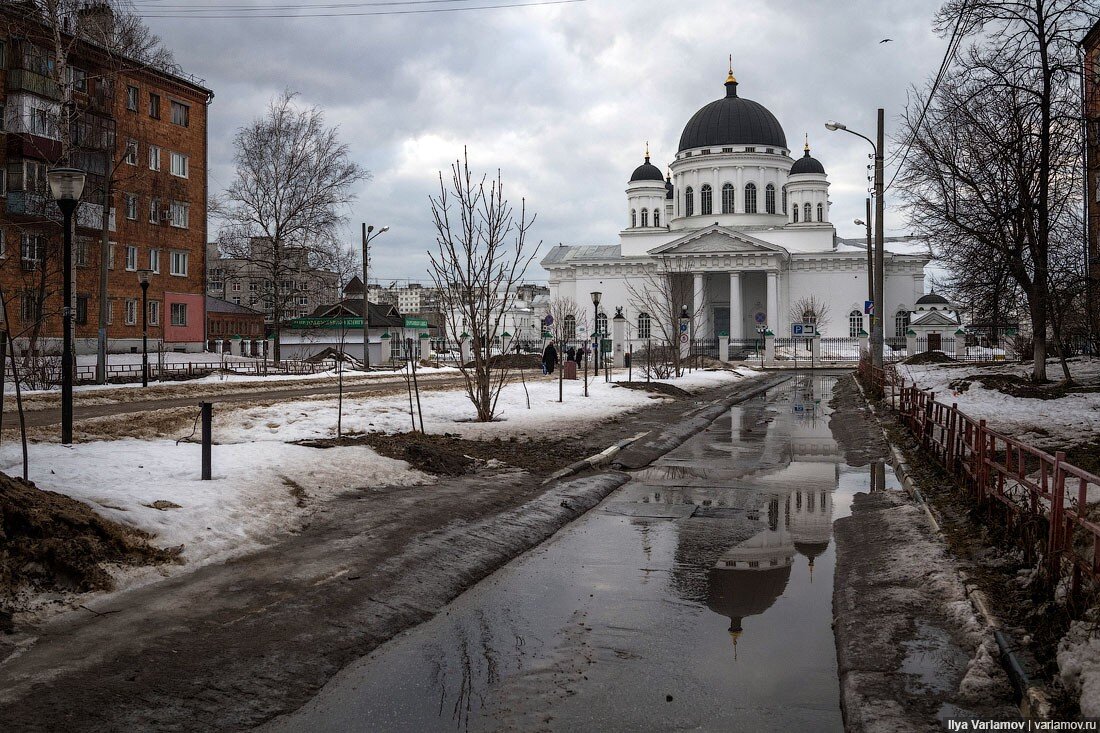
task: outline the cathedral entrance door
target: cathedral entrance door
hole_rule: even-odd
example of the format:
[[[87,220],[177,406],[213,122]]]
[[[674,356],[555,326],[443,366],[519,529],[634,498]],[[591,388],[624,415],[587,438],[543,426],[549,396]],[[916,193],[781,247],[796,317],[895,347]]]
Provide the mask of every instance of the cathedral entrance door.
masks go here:
[[[716,338],[724,332],[730,334],[730,306],[713,306],[713,319],[714,329],[713,334]]]

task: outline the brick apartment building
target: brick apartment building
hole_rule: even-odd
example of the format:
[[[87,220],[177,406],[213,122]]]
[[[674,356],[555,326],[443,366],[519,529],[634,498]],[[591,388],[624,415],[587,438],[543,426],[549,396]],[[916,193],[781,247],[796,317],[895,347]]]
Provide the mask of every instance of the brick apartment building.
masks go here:
[[[73,250],[75,346],[78,353],[95,353],[98,331],[103,203],[108,205],[108,350],[115,353],[140,348],[142,319],[138,269],[151,269],[148,310],[150,342],[168,349],[201,351],[205,343],[205,245],[207,238],[207,108],[214,94],[194,78],[153,68],[110,52],[95,44],[63,35],[70,71],[61,81],[50,31],[27,2],[0,4],[0,102],[3,112],[0,153],[5,204],[0,215],[0,284],[16,349],[25,352],[33,342],[42,353],[60,353],[62,232],[60,212],[50,196],[45,173],[54,166],[65,165],[62,138],[71,139],[70,165],[87,171],[88,177],[77,215]],[[114,18],[107,6],[91,4],[81,10],[76,22],[112,23]],[[63,85],[72,86],[73,113],[66,118],[62,114]]]
[[[1083,116],[1085,123],[1085,173],[1087,224],[1088,290],[1089,328],[1094,350],[1100,345],[1100,254],[1100,21],[1086,35],[1082,41],[1083,55]]]

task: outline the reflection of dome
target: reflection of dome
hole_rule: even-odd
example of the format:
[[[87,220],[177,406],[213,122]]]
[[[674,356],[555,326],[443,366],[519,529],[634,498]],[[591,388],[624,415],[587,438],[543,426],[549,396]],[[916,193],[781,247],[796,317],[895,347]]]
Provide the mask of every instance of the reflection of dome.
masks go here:
[[[641,181],[646,180],[664,182],[665,177],[658,168],[650,163],[650,157],[647,153],[644,163],[635,169],[630,178],[630,182]]]
[[[801,542],[795,541],[794,546],[798,553],[809,559],[811,563],[817,557],[824,553],[828,548],[830,543],[828,541],[822,542]]]
[[[731,619],[730,632],[740,632],[742,618],[762,614],[769,609],[784,592],[790,576],[790,564],[778,567],[762,569],[713,569],[710,573],[706,605],[712,610]]]
[[[762,105],[754,101],[737,97],[737,82],[731,73],[726,82],[726,96],[704,106],[693,115],[683,130],[679,145],[679,151],[703,147],[742,144],[758,144],[786,148],[785,134],[780,124],[773,114]]]

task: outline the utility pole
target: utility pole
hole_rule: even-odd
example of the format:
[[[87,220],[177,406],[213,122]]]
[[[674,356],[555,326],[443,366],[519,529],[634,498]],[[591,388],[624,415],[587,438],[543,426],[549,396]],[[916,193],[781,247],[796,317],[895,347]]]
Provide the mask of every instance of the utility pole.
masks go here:
[[[368,228],[367,223],[362,223],[362,269],[363,291],[363,358],[364,370],[369,371],[370,364],[369,351],[369,302],[367,292],[367,287],[369,268],[369,245],[368,232],[373,230],[373,226]]]
[[[884,299],[884,136],[884,109],[880,107],[877,111],[877,141],[875,153],[875,229],[874,288],[872,330],[871,336],[872,346],[872,363],[876,369],[881,370],[884,366],[884,338],[883,321]]]

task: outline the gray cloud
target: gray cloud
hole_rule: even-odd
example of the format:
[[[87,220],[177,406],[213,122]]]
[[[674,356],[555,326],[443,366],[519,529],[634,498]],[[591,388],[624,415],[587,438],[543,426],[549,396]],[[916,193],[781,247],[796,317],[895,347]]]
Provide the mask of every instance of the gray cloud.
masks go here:
[[[286,87],[300,92],[303,103],[322,106],[360,163],[373,172],[349,215],[348,242],[356,241],[360,221],[391,225],[391,231],[377,241],[372,263],[379,278],[425,278],[426,250],[435,241],[427,198],[437,190],[439,173],[468,146],[474,167],[488,172],[500,168],[514,204],[523,195],[539,216],[534,235],[546,243],[614,243],[624,220],[626,177],[641,160],[646,139],[659,167],[673,157],[682,127],[697,108],[722,95],[727,53],[733,53],[740,93],[769,107],[784,126],[791,149],[800,150],[803,132],[830,175],[833,220],[842,236],[860,236],[851,219],[863,216],[868,145],[850,135],[826,132],[822,123],[835,118],[873,137],[876,107],[886,107],[889,131],[904,106],[908,85],[921,82],[937,68],[945,45],[928,27],[938,1],[741,3],[723,0],[671,3],[661,0],[591,0],[571,5],[412,16],[275,19],[148,19],[187,71],[204,78],[217,95],[210,111],[211,191],[217,191],[232,181],[232,136],[236,129],[261,113],[270,97]],[[886,225],[892,233],[905,233],[903,211],[889,207]]]

